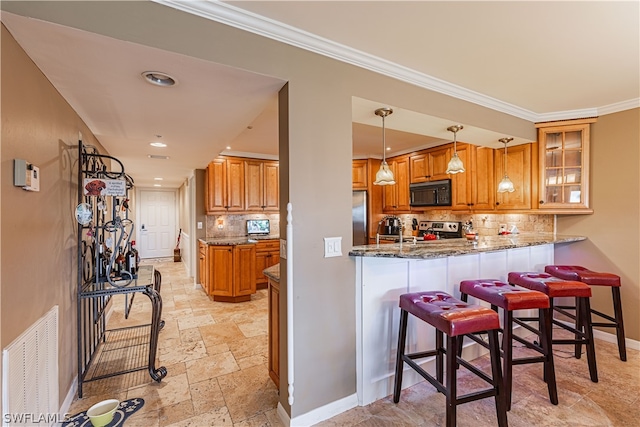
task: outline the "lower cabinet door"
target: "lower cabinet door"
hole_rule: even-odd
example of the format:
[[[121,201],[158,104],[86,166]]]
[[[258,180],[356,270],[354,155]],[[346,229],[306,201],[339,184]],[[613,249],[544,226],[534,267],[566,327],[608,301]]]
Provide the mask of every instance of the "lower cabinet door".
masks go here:
[[[232,297],[234,292],[233,285],[233,246],[214,246],[209,246],[209,294],[214,296]]]
[[[268,280],[269,324],[269,339],[268,337],[269,354],[268,359],[269,375],[277,387],[279,388],[279,305],[279,283],[270,279]]]
[[[250,295],[256,292],[255,276],[256,270],[255,264],[256,252],[254,243],[249,245],[236,245],[234,251],[234,276],[233,296],[245,296]]]

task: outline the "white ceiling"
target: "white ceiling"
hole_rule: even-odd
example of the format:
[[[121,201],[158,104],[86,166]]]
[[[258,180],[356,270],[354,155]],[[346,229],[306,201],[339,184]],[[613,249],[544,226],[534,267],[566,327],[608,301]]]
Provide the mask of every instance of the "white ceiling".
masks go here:
[[[310,2],[202,2],[162,0],[158,2],[304,48],[532,121],[542,121],[604,114],[640,106],[640,31],[638,2]],[[172,188],[180,186],[195,168],[204,168],[208,160],[220,153],[277,158],[276,92],[286,82],[217,64],[8,13],[2,12],[1,20],[60,93],[66,98],[109,152],[123,161],[138,186],[152,186],[154,177],[163,177],[162,186]],[[394,154],[447,142],[453,137],[445,128],[455,123],[447,119],[422,116],[393,105],[394,114],[387,119],[387,141]],[[380,154],[381,119],[372,113],[386,101],[353,98],[354,157]],[[477,129],[466,125],[457,138],[478,144],[495,146],[502,135],[498,130]],[[160,88],[145,83],[139,73],[150,70],[167,72],[179,80],[174,88]],[[160,149],[149,146],[159,134],[168,147]],[[170,160],[150,160],[148,154],[168,155]],[[515,144],[528,141],[515,137]]]

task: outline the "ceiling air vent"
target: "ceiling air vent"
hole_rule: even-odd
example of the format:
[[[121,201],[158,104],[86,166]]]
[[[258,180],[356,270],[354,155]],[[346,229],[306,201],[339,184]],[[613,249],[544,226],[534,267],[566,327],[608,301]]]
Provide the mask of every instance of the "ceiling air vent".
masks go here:
[[[164,160],[169,159],[169,156],[159,155],[149,155],[147,156],[151,159],[160,159]]]

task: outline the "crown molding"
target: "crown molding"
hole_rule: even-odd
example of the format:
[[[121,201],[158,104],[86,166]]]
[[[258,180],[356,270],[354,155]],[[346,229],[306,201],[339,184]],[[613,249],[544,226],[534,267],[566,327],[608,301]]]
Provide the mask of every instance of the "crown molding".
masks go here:
[[[536,123],[547,121],[563,120],[579,117],[591,117],[640,107],[640,98],[630,100],[597,108],[541,113],[536,113],[483,94],[416,71],[389,61],[343,45],[291,26],[231,5],[218,1],[162,0],[151,0],[157,3],[287,44],[350,64],[430,90]]]
[[[640,98],[637,98],[617,103],[606,105],[598,108],[598,115],[604,115],[632,109],[636,108],[640,108]]]

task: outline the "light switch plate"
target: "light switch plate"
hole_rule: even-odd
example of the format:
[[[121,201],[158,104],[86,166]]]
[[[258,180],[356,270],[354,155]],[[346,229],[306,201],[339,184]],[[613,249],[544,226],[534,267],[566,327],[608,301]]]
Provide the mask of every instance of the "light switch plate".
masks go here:
[[[337,257],[342,256],[341,245],[342,237],[325,237],[324,240],[324,258],[333,257]]]
[[[280,258],[287,259],[287,241],[284,239],[280,239]]]
[[[197,222],[197,229],[202,229],[203,227],[203,222]]]

